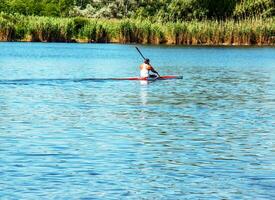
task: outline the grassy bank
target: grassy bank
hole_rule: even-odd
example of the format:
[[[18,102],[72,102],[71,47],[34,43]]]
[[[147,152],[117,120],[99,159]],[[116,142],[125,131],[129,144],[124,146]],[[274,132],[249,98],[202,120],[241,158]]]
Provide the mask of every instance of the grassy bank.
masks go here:
[[[40,17],[16,15],[10,15],[1,13],[0,16],[0,41],[25,41],[48,42],[93,42],[106,43],[110,42],[127,43],[158,44],[176,44],[199,45],[275,45],[275,18],[263,19],[250,19],[239,21],[228,20],[226,21],[193,21],[177,23],[152,23],[149,21],[127,20],[112,20],[80,18],[66,18]]]

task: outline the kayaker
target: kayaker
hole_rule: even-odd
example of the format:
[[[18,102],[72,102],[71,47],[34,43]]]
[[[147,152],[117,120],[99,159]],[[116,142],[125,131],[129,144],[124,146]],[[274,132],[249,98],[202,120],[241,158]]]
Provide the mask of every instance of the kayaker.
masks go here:
[[[150,65],[150,61],[147,57],[144,61],[145,62],[141,64],[140,67],[140,77],[143,78],[156,78],[160,77],[160,76],[156,70]],[[150,72],[152,72],[155,74],[150,74]]]

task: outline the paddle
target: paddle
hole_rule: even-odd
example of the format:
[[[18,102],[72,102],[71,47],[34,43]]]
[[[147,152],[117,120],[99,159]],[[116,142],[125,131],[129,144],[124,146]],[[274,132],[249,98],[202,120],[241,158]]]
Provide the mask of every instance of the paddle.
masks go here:
[[[144,60],[146,59],[141,52],[138,47],[135,47],[136,49]]]
[[[135,47],[136,49],[144,60],[146,60],[146,59],[141,52],[138,47]],[[154,80],[158,79],[160,76],[158,73],[158,72],[155,71],[154,73],[155,73],[159,76],[154,79]]]

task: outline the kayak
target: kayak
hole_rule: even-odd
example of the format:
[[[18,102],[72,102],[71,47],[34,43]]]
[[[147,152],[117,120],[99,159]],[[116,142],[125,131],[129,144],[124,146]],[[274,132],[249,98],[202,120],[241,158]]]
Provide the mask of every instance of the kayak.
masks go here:
[[[162,80],[177,79],[181,79],[184,77],[182,76],[175,76],[169,75],[171,76],[161,76],[157,78],[146,78],[136,77],[120,78],[94,78],[82,79],[82,81],[95,80],[111,80],[118,81],[122,80],[137,81],[147,81]]]
[[[164,80],[181,79],[184,77],[182,76],[160,76],[162,77],[154,78],[145,78],[137,77],[119,78],[92,78],[74,79],[33,79],[24,79],[6,80],[1,80],[0,78],[0,85],[3,84],[25,84],[38,83],[55,82],[66,82],[70,81],[75,82],[96,81],[124,81],[122,80],[129,81],[149,81]]]

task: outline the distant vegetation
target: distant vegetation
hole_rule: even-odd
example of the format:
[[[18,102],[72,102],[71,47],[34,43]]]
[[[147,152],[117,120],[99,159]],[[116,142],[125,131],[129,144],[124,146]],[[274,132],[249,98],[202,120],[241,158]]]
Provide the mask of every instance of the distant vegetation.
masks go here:
[[[275,44],[275,40],[274,36],[275,30],[275,18],[261,19],[249,19],[236,22],[233,20],[220,21],[212,20],[194,21],[173,23],[172,22],[162,23],[157,22],[153,23],[147,20],[135,20],[129,19],[115,20],[79,18],[71,18],[43,17],[2,14],[0,16],[0,40],[5,41],[29,41],[52,42],[100,42],[104,43],[109,42],[132,43],[157,44],[165,43],[166,44],[205,44],[212,45],[225,44],[229,45],[234,44],[238,45],[243,44]]]
[[[92,42],[147,43],[156,44],[162,43],[171,44],[261,44],[275,44],[275,0],[223,0],[219,1],[207,0],[97,0],[0,0],[0,41],[32,41],[55,42],[71,42],[75,41]]]
[[[155,21],[176,22],[197,19],[217,19],[236,18],[241,19],[251,17],[270,17],[275,15],[275,0],[221,0],[217,1],[211,0],[38,0],[0,0],[0,11],[13,14],[16,13],[24,15],[49,16],[56,17],[75,17],[77,16],[93,18],[122,18],[149,19]]]

